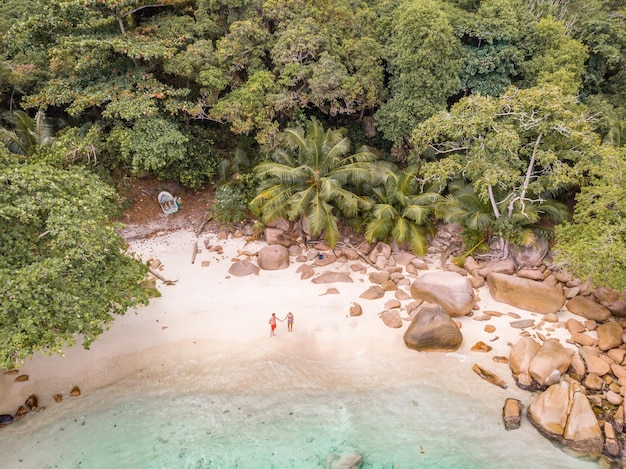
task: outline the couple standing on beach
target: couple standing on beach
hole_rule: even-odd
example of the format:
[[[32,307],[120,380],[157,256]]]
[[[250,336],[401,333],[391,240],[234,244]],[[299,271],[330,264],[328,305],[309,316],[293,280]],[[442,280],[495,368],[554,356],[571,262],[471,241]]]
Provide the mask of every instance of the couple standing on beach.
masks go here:
[[[292,312],[289,312],[283,319],[277,318],[275,313],[272,313],[272,315],[269,321],[270,327],[271,327],[270,336],[271,337],[275,336],[275,331],[277,323],[275,322],[278,320],[282,322],[286,319],[287,319],[288,327],[288,332],[292,332],[292,329],[294,320],[294,316]]]

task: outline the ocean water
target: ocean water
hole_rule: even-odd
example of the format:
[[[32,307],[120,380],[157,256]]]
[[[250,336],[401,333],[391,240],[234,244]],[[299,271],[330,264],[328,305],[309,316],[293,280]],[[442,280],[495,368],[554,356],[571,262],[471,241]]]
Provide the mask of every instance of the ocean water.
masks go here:
[[[207,359],[198,361],[177,352],[176,365],[156,356],[153,368],[147,367],[110,386],[53,405],[0,430],[0,467],[5,469],[90,468],[304,468],[325,468],[333,455],[352,452],[363,455],[363,468],[596,468],[598,463],[575,458],[547,441],[525,420],[519,430],[505,431],[501,416],[504,398],[529,395],[516,389],[502,390],[466,372],[472,366],[453,357],[407,361],[407,355],[384,357],[360,354],[335,360],[288,356],[274,349],[231,357],[212,350]]]

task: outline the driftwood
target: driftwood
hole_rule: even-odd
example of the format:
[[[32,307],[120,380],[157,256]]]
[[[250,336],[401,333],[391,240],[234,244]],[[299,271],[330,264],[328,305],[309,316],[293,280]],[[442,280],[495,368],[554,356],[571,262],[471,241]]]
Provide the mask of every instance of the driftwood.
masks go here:
[[[194,264],[198,251],[198,243],[196,240],[193,245],[192,255],[191,259],[191,263]]]
[[[164,277],[153,269],[151,267],[149,270],[152,275],[153,275],[167,285],[173,285],[179,280],[169,280]]]
[[[202,220],[196,232],[196,236],[199,236],[201,232],[202,232],[205,226],[213,217],[211,213],[207,211],[204,215]]]
[[[360,251],[349,244],[345,245],[351,249],[355,251],[360,258],[367,263],[378,270],[380,270],[379,267],[366,256],[360,252]]]
[[[476,373],[483,379],[504,389],[508,387],[504,380],[495,374],[485,369],[481,368],[478,364],[474,364],[472,370]]]

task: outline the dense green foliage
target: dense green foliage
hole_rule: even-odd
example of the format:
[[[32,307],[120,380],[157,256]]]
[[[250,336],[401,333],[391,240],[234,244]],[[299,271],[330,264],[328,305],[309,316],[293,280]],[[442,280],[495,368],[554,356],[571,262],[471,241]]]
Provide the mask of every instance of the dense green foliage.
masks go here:
[[[16,196],[19,204],[3,208],[4,238],[31,259],[37,278],[4,248],[0,262],[14,269],[11,310],[1,309],[2,354],[25,355],[38,348],[55,349],[77,331],[91,341],[108,318],[88,300],[75,302],[75,316],[66,315],[67,299],[91,282],[95,298],[115,314],[144,296],[135,286],[143,269],[123,256],[123,247],[107,222],[112,194],[90,172],[112,181],[111,174],[177,180],[191,188],[216,184],[215,213],[225,223],[249,216],[247,202],[264,223],[280,216],[309,223],[312,232],[336,244],[340,221],[362,231],[369,240],[395,240],[423,253],[434,218],[463,223],[472,242],[496,235],[507,243],[524,241],[562,219],[564,198],[579,191],[571,223],[559,229],[562,263],[576,274],[603,283],[598,273],[605,269],[607,284],[623,289],[624,267],[620,261],[624,229],[619,208],[625,192],[620,178],[626,107],[626,5],[621,0],[81,0],[4,0],[0,5],[0,124],[3,147],[0,175],[23,175],[23,184],[5,183],[3,201]],[[49,245],[53,239],[45,226],[52,213],[36,205],[43,200],[64,200],[65,229],[85,230],[73,235],[89,253],[76,254],[74,281],[62,282],[63,261]],[[37,325],[52,319],[52,328],[37,333]],[[73,208],[80,202],[94,205],[78,214]],[[46,294],[35,299],[38,277]],[[85,180],[89,191],[77,187],[77,177]]]
[[[146,266],[125,254],[125,244],[115,231],[115,225],[108,222],[114,207],[115,193],[87,171],[79,169],[63,170],[44,164],[13,164],[8,157],[3,157],[0,169],[0,188],[4,202],[0,207],[0,244],[2,248],[0,259],[0,331],[0,366],[9,368],[36,351],[59,352],[64,345],[75,343],[75,334],[80,334],[84,345],[88,347],[117,314],[124,314],[128,308],[148,300],[150,291],[139,286],[147,272]]]

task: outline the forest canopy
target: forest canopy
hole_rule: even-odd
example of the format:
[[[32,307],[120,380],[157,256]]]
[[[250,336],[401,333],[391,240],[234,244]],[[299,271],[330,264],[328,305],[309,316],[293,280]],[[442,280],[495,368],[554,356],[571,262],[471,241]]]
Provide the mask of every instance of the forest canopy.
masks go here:
[[[113,315],[148,298],[138,285],[147,270],[126,254],[114,226],[115,181],[122,177],[178,181],[191,189],[215,186],[215,218],[230,223],[253,217],[263,224],[277,217],[313,220],[315,232],[336,243],[339,222],[363,233],[368,239],[406,243],[415,253],[423,253],[437,220],[461,222],[469,249],[492,237],[500,240],[504,256],[510,243],[529,243],[538,236],[550,237],[562,268],[597,285],[626,290],[623,166],[626,128],[626,1],[616,0],[7,0],[0,3],[0,131],[4,145],[0,162],[0,182],[7,205],[0,212],[4,240],[0,270],[3,280],[0,357],[4,365],[37,349],[54,350],[80,332],[88,345]],[[92,282],[111,274],[106,286],[93,293],[102,306],[97,309],[78,291],[90,274]],[[71,239],[82,247],[70,261],[57,255]],[[35,331],[53,316],[60,324],[45,338]],[[61,282],[66,274],[77,283]]]

